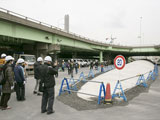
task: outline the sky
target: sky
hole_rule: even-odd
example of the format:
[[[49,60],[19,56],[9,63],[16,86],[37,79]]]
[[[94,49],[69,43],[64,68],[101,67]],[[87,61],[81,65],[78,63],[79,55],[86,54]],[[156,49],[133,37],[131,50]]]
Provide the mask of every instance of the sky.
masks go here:
[[[64,28],[64,18],[65,14],[69,14],[70,20],[70,32],[72,32],[88,38],[93,39],[97,41],[109,43],[111,42],[111,38],[115,38],[112,44],[123,45],[133,45],[137,46],[154,45],[160,45],[160,0],[0,0],[0,7],[23,15],[32,18],[52,25],[57,27]]]

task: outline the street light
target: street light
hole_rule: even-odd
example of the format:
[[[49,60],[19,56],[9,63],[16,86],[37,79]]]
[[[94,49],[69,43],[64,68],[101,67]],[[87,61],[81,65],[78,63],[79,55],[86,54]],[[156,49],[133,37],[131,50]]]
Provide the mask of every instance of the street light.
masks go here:
[[[110,38],[106,38],[106,40],[110,40],[108,39],[112,40],[108,43],[112,44],[113,43],[115,39],[118,39],[116,37],[112,37],[112,33]]]
[[[141,46],[142,34],[142,17],[140,17],[140,31],[138,32],[140,32],[138,37],[140,40],[140,44]]]

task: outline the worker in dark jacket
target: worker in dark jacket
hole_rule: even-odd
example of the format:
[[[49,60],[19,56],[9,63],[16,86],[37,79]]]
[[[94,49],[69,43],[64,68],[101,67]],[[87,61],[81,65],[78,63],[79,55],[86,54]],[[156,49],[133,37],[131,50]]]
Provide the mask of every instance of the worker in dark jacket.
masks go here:
[[[22,65],[24,62],[25,61],[21,58],[19,58],[17,62],[17,64],[14,69],[15,78],[16,86],[16,92],[17,100],[20,101],[24,101],[25,99],[25,82],[24,71],[24,67],[23,69]]]
[[[3,67],[5,63],[5,60],[6,54],[2,53],[4,54],[1,54],[0,63],[0,72],[1,72]],[[0,95],[1,97],[2,86],[1,84],[0,87]]]
[[[69,65],[70,65],[70,68],[71,78],[73,78],[73,74],[74,64],[74,62],[72,58],[71,61]]]
[[[92,60],[90,64],[90,69],[94,70],[93,69],[94,64]]]
[[[75,70],[75,73],[78,74],[78,70],[79,66],[78,62],[75,60],[74,66]]]
[[[43,113],[47,112],[47,114],[48,114],[54,113],[53,106],[54,100],[55,90],[54,92],[55,80],[54,75],[56,75],[58,73],[56,67],[54,67],[58,65],[57,64],[56,62],[53,67],[52,64],[52,58],[50,56],[46,56],[44,59],[44,65],[41,65],[40,70],[41,78],[41,82],[43,85],[44,89],[42,99],[41,109],[41,113]],[[47,105],[48,103],[48,107]]]
[[[98,70],[98,64],[99,66],[98,61],[99,60],[96,60],[95,63],[95,69]]]
[[[10,98],[13,87],[14,77],[13,68],[12,70],[13,59],[15,59],[11,56],[6,56],[5,60],[6,62],[3,68],[4,78],[5,78],[5,82],[2,86],[2,95],[0,103],[0,107],[3,111],[4,110],[12,108],[7,105],[7,104]]]
[[[37,60],[38,61],[34,63],[34,78],[36,79],[36,83],[33,93],[39,95],[41,95],[38,89],[40,80],[40,76],[39,69],[40,65],[42,65],[43,59],[42,57],[38,57]]]

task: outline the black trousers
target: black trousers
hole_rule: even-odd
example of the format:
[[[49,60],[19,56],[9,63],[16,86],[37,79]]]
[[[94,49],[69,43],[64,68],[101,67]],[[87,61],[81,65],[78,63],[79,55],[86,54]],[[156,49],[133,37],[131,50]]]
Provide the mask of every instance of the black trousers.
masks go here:
[[[2,88],[2,86],[0,84],[0,97],[2,93],[1,94]]]
[[[63,73],[65,70],[63,66],[62,69]]]
[[[53,110],[54,96],[55,94],[54,87],[50,88],[45,88],[43,93],[42,100],[41,109],[42,113],[44,111],[52,112]]]
[[[70,70],[71,78],[73,78],[73,69]]]
[[[76,75],[78,72],[78,68],[76,66],[75,69]]]
[[[16,87],[16,94],[18,102],[20,100],[25,100],[25,84],[24,86],[23,82],[17,82]]]
[[[11,95],[11,93],[3,93],[1,98],[0,105],[1,107],[6,108],[9,106],[7,105]]]
[[[68,75],[72,74],[71,73],[71,69],[69,67],[68,69]]]

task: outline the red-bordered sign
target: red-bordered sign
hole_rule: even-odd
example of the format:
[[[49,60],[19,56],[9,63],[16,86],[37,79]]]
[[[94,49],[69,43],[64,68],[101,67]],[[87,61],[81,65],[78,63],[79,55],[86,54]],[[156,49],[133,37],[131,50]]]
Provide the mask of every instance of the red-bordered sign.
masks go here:
[[[115,57],[114,62],[114,66],[118,69],[120,70],[124,68],[126,61],[124,57],[125,56],[119,55]]]

